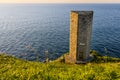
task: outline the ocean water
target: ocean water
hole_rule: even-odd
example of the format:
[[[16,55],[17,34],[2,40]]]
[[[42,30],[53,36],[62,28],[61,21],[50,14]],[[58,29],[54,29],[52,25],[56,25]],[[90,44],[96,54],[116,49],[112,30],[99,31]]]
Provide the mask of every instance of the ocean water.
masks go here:
[[[91,50],[95,50],[103,55],[107,55],[115,57],[120,57],[120,4],[0,4],[0,52],[9,54],[17,57],[23,59],[32,60],[36,60],[36,56],[39,56],[39,61],[44,61],[46,56],[45,51],[49,52],[48,57],[49,55],[49,59],[55,59],[63,54],[67,52],[69,52],[69,40],[70,12],[72,10],[93,10],[94,12],[94,16],[92,33]]]

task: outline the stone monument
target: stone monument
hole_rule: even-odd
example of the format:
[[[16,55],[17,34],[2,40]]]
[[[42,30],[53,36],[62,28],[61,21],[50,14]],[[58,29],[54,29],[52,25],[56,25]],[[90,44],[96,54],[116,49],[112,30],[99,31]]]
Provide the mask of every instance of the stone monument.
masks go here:
[[[71,11],[70,18],[70,50],[69,55],[68,53],[65,57],[65,62],[68,63],[85,63],[91,60],[90,51],[91,34],[92,30],[93,13],[93,12],[94,11]]]

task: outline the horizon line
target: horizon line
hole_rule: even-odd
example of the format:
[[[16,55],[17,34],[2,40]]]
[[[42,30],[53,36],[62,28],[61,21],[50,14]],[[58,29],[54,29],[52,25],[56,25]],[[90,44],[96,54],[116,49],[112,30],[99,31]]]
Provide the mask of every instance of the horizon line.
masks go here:
[[[87,2],[89,3],[0,3],[1,4],[120,4],[120,3],[115,3],[117,2],[113,3],[111,2],[107,3],[109,2],[105,3],[100,2],[98,3],[91,3]]]

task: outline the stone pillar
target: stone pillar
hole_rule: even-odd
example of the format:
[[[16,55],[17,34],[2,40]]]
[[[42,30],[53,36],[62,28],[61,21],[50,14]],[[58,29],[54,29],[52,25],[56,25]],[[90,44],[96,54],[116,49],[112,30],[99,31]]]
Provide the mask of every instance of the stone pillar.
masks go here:
[[[91,39],[92,25],[93,15],[93,11],[71,11],[70,20],[70,51],[68,55],[66,55],[65,60],[66,63],[85,63],[91,59],[90,56],[89,51],[90,53],[90,45]]]

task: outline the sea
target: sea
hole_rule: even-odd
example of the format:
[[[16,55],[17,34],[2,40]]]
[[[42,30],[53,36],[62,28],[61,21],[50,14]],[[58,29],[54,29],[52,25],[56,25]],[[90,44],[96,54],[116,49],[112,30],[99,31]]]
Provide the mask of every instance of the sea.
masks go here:
[[[120,4],[0,4],[0,53],[6,53],[6,54],[14,56],[18,58],[32,61],[36,61],[36,57],[39,57],[39,61],[45,61],[46,57],[46,56],[50,59],[48,60],[53,60],[68,52],[69,52],[69,46],[70,16],[70,11],[74,10],[81,11],[90,10],[94,11],[93,23],[92,28],[91,49],[92,50],[96,50],[99,54],[104,55],[106,55],[114,57],[119,57],[120,59]]]

